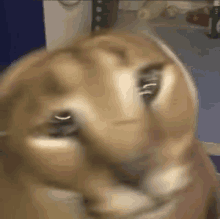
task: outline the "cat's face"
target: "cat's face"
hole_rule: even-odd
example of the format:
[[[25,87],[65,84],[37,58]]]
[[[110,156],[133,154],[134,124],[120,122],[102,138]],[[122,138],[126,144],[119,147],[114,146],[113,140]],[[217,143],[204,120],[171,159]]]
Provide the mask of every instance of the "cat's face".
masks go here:
[[[149,155],[155,158],[148,166],[150,172],[151,165],[157,166],[162,164],[167,167],[174,158],[179,159],[182,153],[193,138],[196,106],[193,94],[191,89],[192,83],[186,76],[186,72],[168,55],[151,40],[120,34],[111,34],[77,42],[74,46],[49,53],[43,51],[31,56],[11,70],[2,83],[2,91],[1,104],[8,107],[8,119],[6,131],[10,137],[7,146],[9,150],[21,155],[23,171],[43,182],[65,188],[77,190],[82,188],[93,176],[101,174],[103,179],[99,182],[108,186],[114,184],[112,173],[109,167],[124,164],[134,163],[139,159],[146,159]],[[133,174],[131,168],[127,173],[119,168],[119,172],[137,181],[141,179]],[[134,168],[141,171],[147,168],[139,163]],[[88,190],[93,188],[88,186]]]

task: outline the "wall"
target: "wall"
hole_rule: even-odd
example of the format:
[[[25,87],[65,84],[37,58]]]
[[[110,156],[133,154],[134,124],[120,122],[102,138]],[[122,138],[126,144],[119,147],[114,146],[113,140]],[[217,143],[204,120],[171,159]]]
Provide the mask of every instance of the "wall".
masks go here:
[[[184,13],[190,10],[195,9],[201,7],[203,7],[207,5],[207,0],[200,1],[196,1],[192,0],[193,1],[167,1],[168,3],[168,5],[174,5],[181,9],[181,13]],[[142,1],[129,1],[123,0],[120,2],[119,9],[128,10],[138,10],[143,5],[145,1],[141,0]],[[158,0],[155,0],[156,1]]]
[[[72,39],[80,35],[89,33],[91,29],[91,21],[92,5],[91,1],[87,1],[83,0],[78,5],[71,7],[65,7],[61,5],[59,1],[52,1],[44,0],[43,4],[44,10],[45,22],[45,26],[46,44],[48,49],[51,50],[59,46],[61,46],[71,42]]]

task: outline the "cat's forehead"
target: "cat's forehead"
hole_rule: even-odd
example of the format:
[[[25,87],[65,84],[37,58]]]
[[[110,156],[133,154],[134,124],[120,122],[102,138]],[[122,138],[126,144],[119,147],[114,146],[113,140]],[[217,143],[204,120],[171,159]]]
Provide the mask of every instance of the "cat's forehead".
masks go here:
[[[133,42],[131,39],[129,41],[125,35],[124,38],[110,36],[87,39],[80,43],[74,45],[70,47],[55,51],[44,60],[34,66],[40,66],[44,72],[50,71],[54,73],[55,77],[62,83],[73,85],[77,85],[83,80],[89,79],[91,81],[100,79],[105,74],[111,74],[117,71],[119,74],[125,70],[129,73],[135,73],[135,70],[149,63],[158,62],[167,62],[168,60],[167,56],[152,42],[150,40],[141,42],[143,45],[142,47],[138,46],[140,42]],[[132,71],[128,71],[129,68]]]
[[[50,53],[45,57],[35,64],[26,72],[26,76],[31,78],[32,92],[39,96],[49,97],[53,104],[55,99],[58,99],[58,104],[63,99],[70,95],[72,99],[76,95],[83,95],[89,97],[97,97],[104,94],[107,99],[111,98],[113,90],[116,91],[112,83],[114,81],[122,86],[128,85],[132,87],[136,85],[135,78],[140,67],[152,62],[163,62],[168,61],[166,57],[150,40],[145,42],[145,39],[141,44],[146,43],[145,48],[136,45],[140,43],[138,40],[136,43],[131,40],[127,40],[127,36],[121,37],[102,36],[104,37],[90,38],[67,48],[60,49]]]
[[[95,37],[83,37],[78,41],[73,42],[73,45],[52,52],[40,51],[33,54],[20,62],[16,63],[13,68],[10,68],[5,81],[1,81],[2,89],[9,90],[19,84],[30,84],[36,87],[42,85],[44,81],[56,81],[60,84],[62,84],[61,76],[64,80],[68,80],[67,83],[72,84],[79,84],[80,80],[86,76],[92,76],[96,75],[96,79],[100,78],[100,73],[108,72],[111,74],[115,69],[120,67],[125,70],[128,68],[134,73],[140,65],[152,62],[163,61],[168,59],[161,49],[151,40],[147,38],[142,40],[142,37],[133,36],[129,36],[123,33],[121,34],[111,34]],[[91,82],[95,77],[87,77]]]
[[[66,60],[68,61],[72,59],[76,60],[80,63],[85,66],[94,66],[95,64],[99,64],[99,60],[106,58],[117,59],[121,66],[130,66],[134,65],[138,62],[144,61],[147,62],[167,59],[167,57],[164,53],[158,46],[155,42],[148,38],[144,39],[142,37],[132,36],[128,36],[124,34],[111,34],[96,37],[95,38],[91,37],[86,38],[79,41],[75,41],[71,46],[61,49],[56,50],[49,55],[49,59],[53,60],[54,59],[58,60],[62,62]]]

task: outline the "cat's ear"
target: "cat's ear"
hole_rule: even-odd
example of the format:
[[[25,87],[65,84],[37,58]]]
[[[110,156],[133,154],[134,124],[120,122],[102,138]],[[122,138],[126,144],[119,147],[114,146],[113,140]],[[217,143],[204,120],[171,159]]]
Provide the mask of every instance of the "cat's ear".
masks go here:
[[[22,76],[22,72],[23,72],[29,69],[31,65],[32,65],[38,61],[44,59],[48,53],[45,49],[41,49],[41,50],[36,51],[29,54],[21,58],[13,63],[4,71],[0,77],[0,134],[4,135],[3,131],[6,130],[8,119],[10,116],[13,110],[13,102],[19,95],[19,94],[23,88],[22,87]]]

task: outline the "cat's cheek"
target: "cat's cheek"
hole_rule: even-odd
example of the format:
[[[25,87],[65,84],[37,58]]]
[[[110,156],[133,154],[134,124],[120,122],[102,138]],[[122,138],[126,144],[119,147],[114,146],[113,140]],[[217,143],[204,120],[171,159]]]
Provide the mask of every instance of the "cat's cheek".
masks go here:
[[[37,169],[39,173],[45,176],[49,179],[50,178],[54,178],[59,181],[60,180],[72,183],[75,178],[84,159],[84,153],[82,148],[77,140],[67,139],[54,139],[40,138],[36,139],[32,137],[26,138],[26,150],[25,148],[27,154],[26,158],[28,163],[33,167]]]

